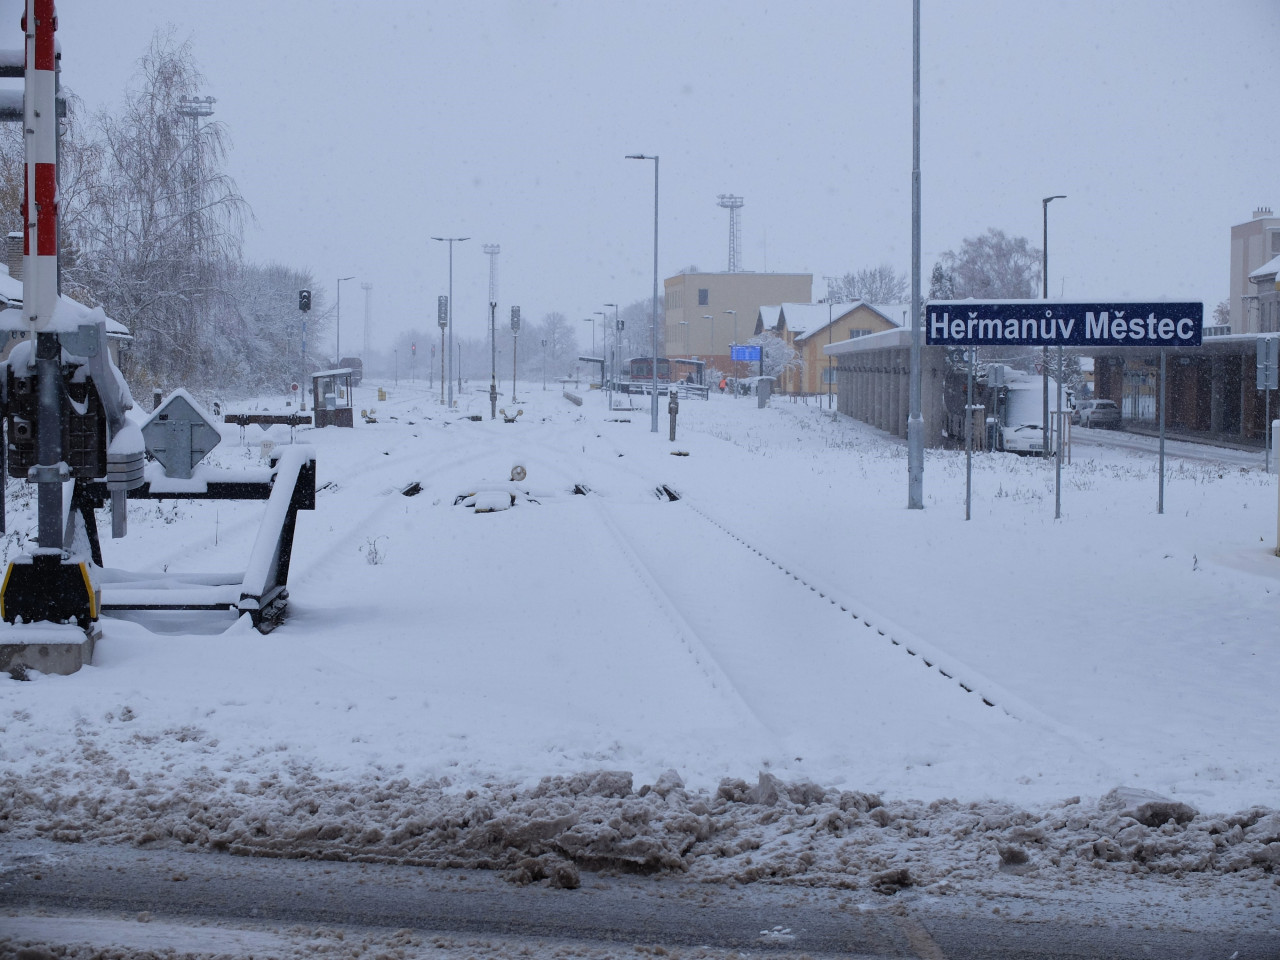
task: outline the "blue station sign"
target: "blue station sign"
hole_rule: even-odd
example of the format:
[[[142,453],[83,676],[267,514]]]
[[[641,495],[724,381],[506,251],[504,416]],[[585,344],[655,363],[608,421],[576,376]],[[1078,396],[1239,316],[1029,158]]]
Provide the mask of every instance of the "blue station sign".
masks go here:
[[[1201,344],[1204,307],[1200,302],[1126,302],[1069,303],[1050,300],[1010,300],[981,302],[963,300],[928,302],[925,311],[926,344],[942,346],[1022,346],[1159,347],[1196,346]]]
[[[733,344],[731,347],[731,361],[738,362],[758,362],[760,359],[760,351],[761,349],[759,345],[743,345]]]

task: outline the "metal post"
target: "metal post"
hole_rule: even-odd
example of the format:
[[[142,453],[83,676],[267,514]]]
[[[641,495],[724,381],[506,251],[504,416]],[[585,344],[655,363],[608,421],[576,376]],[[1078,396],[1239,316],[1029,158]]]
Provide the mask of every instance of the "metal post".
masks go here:
[[[306,367],[306,312],[303,313],[301,336],[301,356],[302,378],[300,384],[302,399],[301,412],[305,413],[307,409],[306,404],[306,398],[308,390],[308,375]]]
[[[966,495],[965,520],[969,521],[971,517],[971,489],[973,441],[972,433],[973,411],[973,383],[975,371],[976,353],[976,348],[971,346],[968,350],[969,360],[967,375],[966,429]]]
[[[335,360],[334,367],[335,369],[341,366],[340,340],[340,301],[341,283],[346,280],[354,279],[354,277],[346,277],[337,279],[335,338]]]
[[[512,404],[517,403],[516,390],[517,339],[520,322],[520,306],[512,306],[510,322],[513,340],[513,370],[512,393]]]
[[[496,300],[490,299],[490,329],[491,351],[491,383],[489,393],[491,404],[491,419],[496,419],[496,404],[498,392],[496,377],[496,310],[497,304]]]
[[[1055,519],[1061,519],[1061,469],[1064,452],[1064,430],[1065,426],[1062,409],[1062,382],[1064,362],[1063,347],[1060,342],[1057,349],[1058,359],[1056,380],[1057,384],[1056,426],[1057,442],[1055,453]]]
[[[734,380],[734,398],[738,398],[738,382],[737,361],[733,356],[733,350],[731,346],[730,359],[731,369]],[[738,346],[737,329],[736,310],[726,310],[725,313],[733,316],[734,327],[733,328],[733,346]]]
[[[1165,447],[1165,435],[1166,417],[1165,412],[1166,390],[1166,348],[1162,347],[1160,351],[1159,420],[1159,477],[1158,514],[1163,514],[1164,510]]]
[[[444,358],[442,356],[442,381],[448,381],[448,407],[452,409],[453,401],[452,362],[453,342],[452,307],[453,303],[452,286],[453,265],[452,248],[454,243],[466,241],[470,237],[432,237],[431,239],[441,242],[447,242],[449,247],[449,284],[447,324],[448,330],[448,359],[449,369],[447,378],[445,374]],[[442,330],[442,352],[445,350]]]
[[[920,0],[913,0],[913,158],[912,181],[912,334],[910,355],[909,416],[907,427],[908,451],[908,509],[923,509],[923,483],[924,459],[921,385],[921,299],[920,292],[921,270],[920,165]]]
[[[544,392],[546,389],[546,346],[547,340],[544,338],[541,339],[542,357],[542,388]]]
[[[441,332],[441,369],[442,373],[441,390],[441,404],[445,403],[446,376],[445,371],[445,332],[449,322],[449,298],[441,295],[438,299],[438,322]]]
[[[627,155],[627,159],[653,160],[655,164],[654,171],[654,252],[653,289],[651,309],[651,379],[652,383],[651,398],[651,432],[658,433],[658,386],[656,322],[658,289],[658,249],[659,199],[659,155]]]
[[[1042,456],[1049,456],[1049,450],[1047,442],[1043,442],[1048,435],[1049,427],[1048,373],[1049,365],[1047,344],[1042,349],[1043,420],[1042,425]],[[1042,247],[1042,299],[1048,299],[1047,209],[1050,202],[1055,199],[1065,198],[1065,195],[1056,195],[1042,199],[1042,218],[1043,224]]]

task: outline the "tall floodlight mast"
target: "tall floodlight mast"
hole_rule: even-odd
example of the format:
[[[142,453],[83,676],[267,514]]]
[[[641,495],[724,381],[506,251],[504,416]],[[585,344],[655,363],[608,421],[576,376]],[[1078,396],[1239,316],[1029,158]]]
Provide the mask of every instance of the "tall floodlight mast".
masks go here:
[[[199,195],[201,191],[200,176],[200,140],[199,136],[200,120],[213,114],[213,104],[217,101],[212,97],[183,97],[179,99],[175,112],[186,120],[187,156],[184,217],[189,241],[195,243],[200,235],[196,227],[196,212],[200,208]]]
[[[744,198],[737,196],[724,194],[717,197],[718,206],[729,209],[729,239],[728,272],[733,273],[739,272],[740,267],[741,226],[739,212],[744,203]]]
[[[491,419],[496,419],[496,406],[498,391],[496,380],[496,309],[498,301],[498,274],[497,257],[500,252],[500,244],[482,244],[482,250],[490,259],[489,296],[490,317],[489,332],[491,348],[491,384],[489,393],[491,404]]]

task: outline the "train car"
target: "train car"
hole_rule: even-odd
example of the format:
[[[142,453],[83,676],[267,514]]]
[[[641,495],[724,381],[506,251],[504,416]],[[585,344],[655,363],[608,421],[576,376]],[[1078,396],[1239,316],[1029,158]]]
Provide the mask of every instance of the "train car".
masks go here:
[[[653,376],[652,360],[648,356],[638,358],[631,358],[628,362],[628,379],[634,381],[647,381],[652,382]],[[660,384],[670,382],[670,362],[667,357],[658,358],[657,378]]]

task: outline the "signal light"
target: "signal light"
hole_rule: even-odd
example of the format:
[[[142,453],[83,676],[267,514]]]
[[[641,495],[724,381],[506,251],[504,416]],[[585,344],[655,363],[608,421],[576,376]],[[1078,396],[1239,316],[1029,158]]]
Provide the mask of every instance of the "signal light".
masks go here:
[[[301,290],[299,293],[299,310],[305,312],[311,309],[311,290]]]

